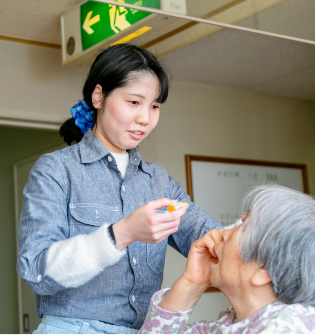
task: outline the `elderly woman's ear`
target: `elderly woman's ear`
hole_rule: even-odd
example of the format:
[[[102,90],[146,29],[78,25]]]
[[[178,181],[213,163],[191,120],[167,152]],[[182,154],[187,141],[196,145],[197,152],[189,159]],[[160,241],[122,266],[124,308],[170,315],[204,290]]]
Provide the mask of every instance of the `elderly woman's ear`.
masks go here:
[[[271,278],[268,272],[265,268],[264,266],[257,266],[257,268],[253,273],[250,279],[251,284],[255,286],[263,286],[270,283],[271,282]]]

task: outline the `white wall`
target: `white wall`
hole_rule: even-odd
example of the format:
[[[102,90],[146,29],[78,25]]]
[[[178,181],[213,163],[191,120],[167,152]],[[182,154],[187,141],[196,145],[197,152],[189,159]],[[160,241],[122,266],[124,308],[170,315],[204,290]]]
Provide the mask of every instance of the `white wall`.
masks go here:
[[[70,117],[69,110],[77,101],[81,96],[82,87],[87,73],[87,69],[71,67],[66,67],[61,65],[61,50],[19,43],[0,40],[0,71],[1,75],[0,82],[0,117],[53,122],[59,122],[64,119]]]
[[[191,154],[297,163],[307,163],[311,193],[315,194],[315,103],[260,95],[236,90],[175,81],[172,85],[168,102],[162,107],[160,121],[158,127],[140,147],[140,152],[145,159],[165,166],[170,174],[186,188],[184,154]],[[61,66],[60,50],[46,48],[11,42],[0,41],[0,122],[2,117],[57,122],[69,117],[69,110],[81,96],[82,87],[86,74],[86,69],[66,67]],[[199,304],[193,319],[213,318],[229,303],[218,293],[206,293]],[[170,286],[181,273],[186,262],[174,252],[170,252],[167,264],[164,286]],[[8,280],[15,281],[15,261],[10,266],[11,271],[7,271]],[[1,221],[2,233],[9,229],[12,233],[12,227],[8,227]],[[12,299],[16,301],[16,292],[11,292]],[[15,328],[11,331],[9,324],[5,332],[15,332]],[[11,244],[15,246],[15,239],[11,236]],[[3,250],[2,255],[10,251]]]
[[[154,146],[154,154],[150,153],[151,157],[164,166],[182,185],[186,186],[184,159],[184,154],[191,154],[246,159],[266,160],[279,162],[300,163],[306,163],[308,168],[309,181],[311,193],[315,194],[315,102],[297,100],[250,93],[238,90],[209,86],[193,83],[175,81],[172,84],[168,101],[162,108],[160,120],[153,137],[149,139]]]

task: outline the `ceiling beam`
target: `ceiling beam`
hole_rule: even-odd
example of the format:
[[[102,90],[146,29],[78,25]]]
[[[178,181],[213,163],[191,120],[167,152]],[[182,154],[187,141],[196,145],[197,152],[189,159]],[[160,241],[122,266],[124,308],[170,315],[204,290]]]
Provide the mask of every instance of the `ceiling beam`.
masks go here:
[[[61,45],[60,44],[56,44],[39,41],[37,41],[26,39],[0,35],[0,40],[4,40],[6,41],[22,43],[26,44],[39,46],[53,48],[57,49],[61,49]]]

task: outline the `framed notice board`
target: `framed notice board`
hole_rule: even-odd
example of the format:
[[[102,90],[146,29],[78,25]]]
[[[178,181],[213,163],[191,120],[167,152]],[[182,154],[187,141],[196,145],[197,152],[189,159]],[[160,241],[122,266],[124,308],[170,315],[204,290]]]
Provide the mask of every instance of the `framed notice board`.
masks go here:
[[[244,196],[250,188],[256,185],[264,183],[272,183],[296,189],[305,193],[309,193],[307,175],[307,168],[305,164],[292,164],[263,161],[246,160],[203,156],[185,155],[186,166],[187,192],[193,201],[199,205],[201,210],[203,210],[210,214],[215,220],[226,226],[235,222],[241,215],[241,202]],[[214,288],[210,288],[206,291],[216,291],[219,289]]]

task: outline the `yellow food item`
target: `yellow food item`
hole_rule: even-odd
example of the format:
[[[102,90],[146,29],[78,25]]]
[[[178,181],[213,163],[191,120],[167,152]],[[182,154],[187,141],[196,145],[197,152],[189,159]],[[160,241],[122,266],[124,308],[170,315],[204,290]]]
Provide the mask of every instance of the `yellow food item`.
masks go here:
[[[177,203],[173,205],[168,206],[168,210],[169,212],[174,211],[177,209],[178,209],[184,206],[187,208],[188,208],[189,204],[186,202],[181,202]]]

